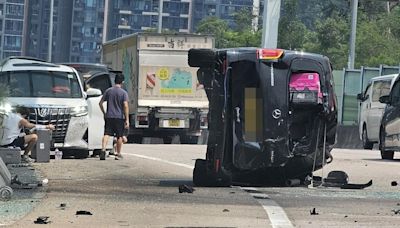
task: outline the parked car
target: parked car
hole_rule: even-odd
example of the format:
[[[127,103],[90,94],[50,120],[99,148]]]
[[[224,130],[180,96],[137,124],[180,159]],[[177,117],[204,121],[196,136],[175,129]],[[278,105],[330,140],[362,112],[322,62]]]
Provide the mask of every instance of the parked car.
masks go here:
[[[382,159],[393,159],[394,155],[394,151],[400,151],[400,81],[398,76],[393,85],[389,95],[386,95],[379,98],[379,102],[386,104],[386,107],[383,114],[380,127],[379,140],[380,144],[379,145]]]
[[[379,128],[384,109],[386,105],[379,102],[379,97],[390,94],[390,89],[396,79],[397,74],[391,74],[389,75],[380,76],[370,79],[364,92],[357,95],[357,99],[361,102],[360,112],[359,127],[359,136],[363,143],[363,149],[372,149],[374,144],[379,142]]]
[[[19,105],[29,108],[30,112],[28,120],[35,124],[52,124],[56,127],[52,134],[52,150],[56,148],[62,150],[64,155],[73,155],[77,158],[85,158],[89,155],[88,142],[88,116],[87,95],[92,96],[96,96],[96,90],[84,91],[81,81],[76,70],[67,66],[55,64],[43,60],[21,56],[4,58],[0,63],[0,84],[7,85],[10,93],[4,101],[3,106],[8,106],[7,111],[11,111],[12,108]]]

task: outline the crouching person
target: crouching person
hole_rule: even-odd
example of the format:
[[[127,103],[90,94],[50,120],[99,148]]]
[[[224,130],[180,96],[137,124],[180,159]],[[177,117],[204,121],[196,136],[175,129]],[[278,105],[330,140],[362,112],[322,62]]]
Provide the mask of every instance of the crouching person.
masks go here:
[[[35,128],[39,130],[44,129],[54,130],[55,128],[52,124],[46,125],[40,125],[31,123],[26,119],[29,115],[29,109],[25,107],[17,106],[15,112],[4,115],[3,124],[3,135],[0,141],[0,146],[5,147],[11,146],[20,148],[24,150],[24,155],[23,153],[22,159],[27,162],[31,162],[33,161],[29,156],[30,153],[33,147],[36,143],[38,138],[37,134],[32,133],[27,135],[22,134],[23,128],[31,129]]]

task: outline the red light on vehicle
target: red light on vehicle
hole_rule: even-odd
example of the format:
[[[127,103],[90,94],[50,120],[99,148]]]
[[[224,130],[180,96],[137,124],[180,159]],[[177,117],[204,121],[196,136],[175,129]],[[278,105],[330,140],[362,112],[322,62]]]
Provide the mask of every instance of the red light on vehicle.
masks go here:
[[[271,60],[277,59],[281,58],[284,52],[282,49],[258,49],[257,52],[258,52],[257,55],[258,59]]]

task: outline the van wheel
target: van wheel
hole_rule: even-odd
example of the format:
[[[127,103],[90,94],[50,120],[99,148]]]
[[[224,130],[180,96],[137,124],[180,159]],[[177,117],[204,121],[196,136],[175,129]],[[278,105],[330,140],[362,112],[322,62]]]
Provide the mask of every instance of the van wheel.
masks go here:
[[[385,151],[381,150],[381,155],[382,159],[391,160],[393,160],[394,156],[394,151]]]
[[[363,127],[362,138],[363,148],[366,149],[372,149],[373,147],[373,143],[368,140],[368,136],[367,131],[365,126]]]

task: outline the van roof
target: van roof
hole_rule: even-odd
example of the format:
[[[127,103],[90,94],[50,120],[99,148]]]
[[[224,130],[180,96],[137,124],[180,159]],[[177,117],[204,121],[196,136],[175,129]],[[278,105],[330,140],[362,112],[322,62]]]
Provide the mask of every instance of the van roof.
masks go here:
[[[8,57],[4,59],[0,62],[0,72],[13,71],[38,70],[50,71],[71,72],[75,72],[72,68],[68,66],[55,64],[47,61],[35,58],[30,57],[12,56],[13,57]]]
[[[371,78],[370,81],[375,81],[379,80],[392,79],[398,76],[400,74],[390,74],[388,75],[384,75]]]

